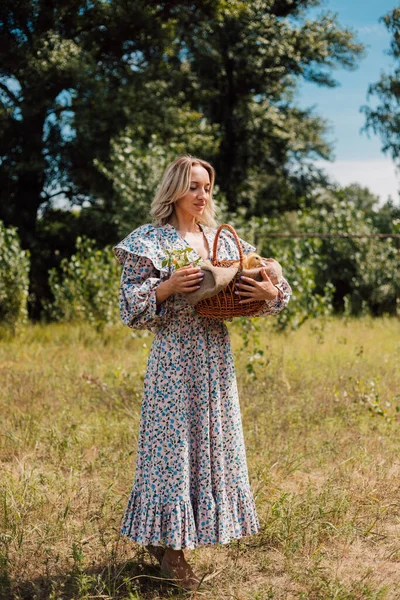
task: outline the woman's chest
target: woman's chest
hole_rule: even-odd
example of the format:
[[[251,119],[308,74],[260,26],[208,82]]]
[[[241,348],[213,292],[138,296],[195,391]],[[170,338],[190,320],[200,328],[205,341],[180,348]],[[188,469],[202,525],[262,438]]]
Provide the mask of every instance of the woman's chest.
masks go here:
[[[172,250],[182,250],[190,248],[193,250],[189,254],[189,259],[193,260],[199,257],[206,259],[212,259],[213,257],[215,238],[215,232],[210,229],[203,231],[203,235],[194,235],[186,234],[184,239],[172,226],[168,224],[158,230],[162,233],[160,241],[160,250],[164,257]],[[216,255],[217,260],[227,260],[231,259],[235,260],[239,258],[239,254],[238,249],[234,240],[229,240],[223,233],[218,240]]]
[[[196,253],[200,256],[205,260],[209,258],[210,250],[208,240],[204,234],[200,235],[193,235],[187,234],[184,239],[188,246],[194,249]]]

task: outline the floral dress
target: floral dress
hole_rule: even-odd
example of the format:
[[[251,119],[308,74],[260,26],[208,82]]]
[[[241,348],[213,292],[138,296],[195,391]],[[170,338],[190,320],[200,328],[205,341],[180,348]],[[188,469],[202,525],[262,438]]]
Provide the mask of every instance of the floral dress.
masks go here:
[[[121,527],[122,534],[139,543],[166,546],[176,549],[191,549],[204,545],[223,543],[258,532],[259,524],[248,477],[235,370],[228,331],[224,321],[198,315],[182,294],[174,294],[157,307],[156,292],[158,284],[169,277],[168,268],[161,265],[167,249],[182,249],[189,246],[170,223],[159,228],[147,223],[131,233],[113,249],[123,267],[120,290],[120,313],[124,324],[136,329],[149,329],[155,334],[149,356],[144,384],[134,484]],[[276,300],[265,301],[265,307],[260,314],[276,314],[284,308],[292,291],[284,279],[277,287],[280,291]],[[218,258],[223,259],[238,259],[238,251],[232,233],[223,230],[219,239]],[[211,228],[202,226],[211,253],[215,234]],[[244,253],[256,250],[253,246],[241,240]],[[189,255],[192,261],[199,257],[194,249]]]

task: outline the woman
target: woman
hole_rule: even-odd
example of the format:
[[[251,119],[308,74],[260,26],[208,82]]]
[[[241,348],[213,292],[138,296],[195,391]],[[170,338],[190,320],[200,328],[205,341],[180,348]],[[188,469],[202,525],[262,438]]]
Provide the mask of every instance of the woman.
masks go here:
[[[123,267],[120,292],[121,319],[131,328],[149,329],[155,333],[145,377],[134,485],[121,528],[122,534],[147,547],[160,561],[163,572],[178,580],[188,589],[195,589],[199,581],[184,556],[183,550],[211,544],[222,543],[258,532],[259,523],[249,483],[233,359],[227,328],[223,321],[198,315],[185,296],[199,287],[202,277],[201,269],[190,265],[170,273],[162,263],[167,250],[191,248],[190,260],[210,258],[215,234],[214,206],[212,196],[215,173],[210,164],[198,158],[183,156],[174,161],[166,170],[151,208],[153,223],[140,226],[113,249]],[[261,314],[276,314],[287,304],[291,291],[285,279],[275,287],[264,272],[262,282],[246,278],[238,287],[242,303],[263,299],[266,305]],[[238,259],[238,251],[231,232],[222,231],[219,242],[219,259]],[[254,247],[241,239],[244,253],[255,251]]]

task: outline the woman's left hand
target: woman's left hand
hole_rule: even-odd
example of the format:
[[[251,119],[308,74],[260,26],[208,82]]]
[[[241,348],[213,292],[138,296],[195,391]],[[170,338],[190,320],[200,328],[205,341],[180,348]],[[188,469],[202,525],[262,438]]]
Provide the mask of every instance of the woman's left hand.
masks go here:
[[[263,281],[256,281],[255,279],[241,275],[240,282],[236,284],[236,293],[240,293],[240,298],[244,297],[247,299],[241,299],[239,303],[242,304],[253,302],[255,301],[270,300],[276,299],[279,293],[278,290],[271,281],[265,269],[261,269],[260,273]]]

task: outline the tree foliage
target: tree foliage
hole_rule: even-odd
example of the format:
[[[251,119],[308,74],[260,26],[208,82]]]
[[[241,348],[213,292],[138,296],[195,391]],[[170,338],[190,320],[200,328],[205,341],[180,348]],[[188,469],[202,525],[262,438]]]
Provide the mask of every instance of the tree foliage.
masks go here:
[[[221,187],[231,211],[245,205],[250,213],[261,214],[267,210],[283,211],[294,206],[301,195],[323,179],[309,161],[318,157],[328,158],[332,152],[324,138],[326,123],[307,109],[300,109],[296,104],[296,85],[302,79],[333,88],[336,83],[331,73],[338,67],[354,68],[363,48],[355,41],[354,33],[340,26],[335,15],[322,11],[317,19],[307,19],[308,8],[321,5],[317,0],[292,1],[252,0],[240,3],[233,9],[227,4],[217,17],[197,25],[184,40],[188,50],[181,65],[182,87],[189,90],[193,106],[202,110],[209,122],[219,124],[220,144],[214,159]]]
[[[264,256],[271,256],[282,262],[285,274],[293,287],[294,297],[287,310],[278,315],[278,322],[298,327],[306,318],[323,314],[329,314],[330,310],[358,315],[362,312],[369,312],[374,315],[399,313],[400,292],[399,241],[395,238],[275,238],[268,235],[277,232],[295,233],[344,234],[359,234],[372,235],[380,232],[377,226],[383,214],[387,233],[400,234],[400,221],[397,210],[389,204],[378,208],[370,204],[373,197],[366,189],[354,185],[349,187],[316,192],[315,204],[311,209],[305,206],[277,217],[254,217],[250,219],[238,219],[243,237],[253,242]],[[370,211],[360,209],[364,203],[370,207]]]
[[[176,129],[181,129],[181,145],[189,152],[194,152],[192,111],[202,117],[214,133],[214,147],[201,146],[202,154],[214,160],[219,172],[221,186],[231,209],[248,202],[257,213],[265,209],[265,198],[281,207],[289,205],[318,176],[304,159],[330,154],[323,136],[325,124],[308,110],[301,110],[294,105],[296,82],[301,77],[322,85],[334,85],[331,72],[338,65],[352,68],[361,50],[352,33],[339,25],[335,16],[323,12],[318,19],[306,20],[307,9],[320,3],[316,0],[291,1],[237,0],[168,1],[153,3],[138,0],[133,3],[72,0],[60,3],[41,0],[5,0],[0,7],[0,149],[0,216],[5,223],[18,226],[24,246],[32,247],[37,215],[57,198],[68,199],[75,203],[90,202],[107,213],[117,214],[121,204],[118,190],[103,170],[100,174],[95,162],[109,171],[110,140],[128,131],[136,148],[146,148],[155,134],[161,146],[168,147],[176,137]],[[182,111],[190,117],[182,120]]]
[[[400,113],[399,108],[400,92],[400,8],[395,8],[381,19],[391,34],[392,38],[389,53],[394,60],[394,67],[391,73],[382,73],[380,80],[369,87],[368,96],[374,100],[375,107],[365,106],[362,108],[366,116],[366,130],[380,135],[383,143],[383,151],[389,153],[397,161],[400,157]]]
[[[4,0],[0,6],[0,214],[6,225],[17,225],[23,247],[31,249],[31,316],[40,317],[42,299],[53,293],[54,315],[68,312],[60,297],[72,293],[53,270],[49,285],[47,272],[60,266],[66,278],[76,240],[88,234],[99,247],[107,246],[146,219],[156,185],[166,164],[182,153],[197,154],[212,161],[217,170],[217,198],[231,213],[243,211],[247,216],[278,215],[286,211],[313,207],[315,187],[326,183],[324,175],[313,166],[313,158],[330,156],[331,149],[325,139],[326,123],[310,109],[297,106],[297,85],[302,79],[333,88],[336,67],[354,68],[362,50],[353,32],[341,26],[336,16],[325,10],[311,19],[309,9],[323,5],[320,0],[167,0],[155,3],[139,0],[129,4],[123,0],[67,0],[63,3],[45,0]],[[58,210],[55,203],[61,198],[81,207],[79,213]],[[326,297],[323,284],[312,296]],[[390,227],[389,213],[380,218]],[[305,265],[304,278],[314,277]]]
[[[65,2],[21,0],[6,0],[0,4],[0,149],[0,216],[6,223],[18,226],[24,245],[31,246],[39,208],[58,197],[69,198],[76,203],[101,197],[112,203],[112,188],[93,166],[93,159],[107,160],[110,139],[132,121],[139,137],[150,123],[156,129],[163,124],[163,106],[165,87],[159,77],[169,49],[193,6],[189,1],[174,1],[151,3],[140,0],[128,4],[124,0],[100,1],[69,0]],[[196,17],[201,18],[203,9],[208,16],[214,12],[212,1],[197,2]],[[133,120],[134,113],[141,118]]]

